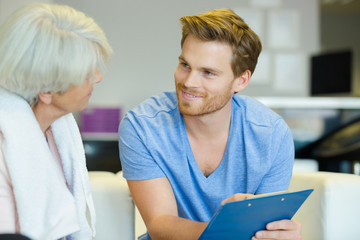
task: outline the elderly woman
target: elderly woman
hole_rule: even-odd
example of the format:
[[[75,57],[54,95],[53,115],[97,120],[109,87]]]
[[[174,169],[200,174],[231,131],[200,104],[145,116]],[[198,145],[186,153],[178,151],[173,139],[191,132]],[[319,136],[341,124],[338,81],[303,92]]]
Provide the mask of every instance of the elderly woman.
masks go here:
[[[87,106],[94,84],[103,80],[99,70],[109,60],[112,50],[101,28],[91,18],[67,6],[35,3],[26,6],[13,13],[0,28],[0,233],[20,233],[34,239],[60,239],[68,236],[72,239],[92,239],[95,234],[95,216],[85,161],[83,146],[77,125],[71,113],[82,110]]]

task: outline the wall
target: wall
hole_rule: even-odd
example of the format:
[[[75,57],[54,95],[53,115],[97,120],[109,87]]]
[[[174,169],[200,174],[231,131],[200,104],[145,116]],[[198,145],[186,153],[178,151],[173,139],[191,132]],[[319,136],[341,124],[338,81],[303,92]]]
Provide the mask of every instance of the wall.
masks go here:
[[[259,2],[279,2],[280,7],[253,8],[250,0],[226,0],[222,1],[212,0],[192,1],[194,0],[172,1],[157,0],[147,1],[136,0],[130,1],[121,0],[117,1],[104,0],[100,2],[95,0],[61,1],[56,2],[67,3],[91,15],[104,29],[115,51],[113,59],[108,72],[104,77],[104,81],[97,87],[92,99],[92,104],[121,104],[126,111],[150,96],[162,91],[174,89],[173,73],[177,64],[177,58],[180,53],[180,46],[181,28],[178,20],[181,16],[195,14],[215,8],[256,9],[263,15],[262,23],[264,30],[264,49],[270,56],[270,63],[269,78],[265,84],[252,84],[245,90],[243,94],[268,96],[275,95],[291,95],[306,96],[308,92],[308,69],[307,56],[319,50],[318,7],[317,0],[309,0],[299,1],[295,0],[265,1]],[[290,49],[270,49],[266,42],[267,19],[271,11],[280,9],[294,11],[299,15],[299,40],[298,47]],[[301,54],[302,64],[292,73],[294,77],[289,77],[288,82],[294,81],[297,87],[289,91],[286,87],[280,90],[275,88],[275,66],[272,64],[277,53]]]
[[[262,26],[261,36],[265,50],[261,56],[267,56],[268,65],[265,72],[260,62],[255,73],[266,73],[264,78],[254,79],[243,93],[254,96],[306,96],[308,92],[308,78],[309,72],[308,59],[311,54],[319,50],[319,13],[318,0],[305,0],[301,1],[293,0],[200,0],[196,1],[190,0],[175,1],[155,0],[148,1],[140,0],[105,0],[101,1],[93,0],[54,0],[55,3],[67,4],[92,16],[104,30],[115,52],[107,72],[103,77],[104,81],[96,87],[91,100],[91,105],[121,105],[125,111],[130,109],[148,97],[159,92],[174,89],[173,73],[178,62],[177,58],[181,51],[180,47],[181,29],[178,19],[183,16],[195,14],[216,8],[231,8],[244,14],[243,16],[251,17],[250,13],[260,16],[255,26],[249,22],[250,27]],[[296,19],[296,45],[288,47],[273,46],[269,43],[270,29],[268,23],[270,17],[280,12],[290,12]],[[290,67],[277,68],[277,55],[294,55],[299,59]],[[0,0],[0,12],[2,4],[7,4],[7,11],[20,4],[16,2],[26,3],[31,1],[21,0],[13,1]],[[276,28],[281,29],[287,22],[282,20]],[[247,23],[249,18],[243,17]],[[280,76],[282,82],[278,82]]]
[[[347,49],[351,49],[353,52],[353,81],[354,87],[353,94],[356,96],[360,96],[360,33],[359,29],[360,17],[360,7],[358,11],[338,13],[330,12],[323,12],[321,15],[321,48],[322,52],[330,52],[342,50]]]

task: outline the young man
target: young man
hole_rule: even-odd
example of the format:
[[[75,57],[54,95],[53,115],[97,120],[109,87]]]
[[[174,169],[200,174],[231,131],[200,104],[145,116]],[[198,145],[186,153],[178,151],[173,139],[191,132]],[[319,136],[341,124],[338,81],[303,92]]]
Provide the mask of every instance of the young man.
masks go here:
[[[251,75],[254,71],[261,48],[261,43],[257,35],[231,10],[221,9],[194,16],[180,18],[183,25],[181,46],[182,50],[175,74],[176,92],[166,92],[149,99],[127,113],[119,127],[119,146],[124,176],[127,180],[133,198],[149,231],[140,239],[177,239],[198,239],[208,222],[222,202],[241,200],[250,194],[259,194],[287,190],[291,178],[294,153],[292,136],[283,119],[266,107],[248,97],[235,95],[248,85]],[[267,224],[267,231],[260,231],[254,236],[258,239],[301,239],[301,225],[288,219]]]

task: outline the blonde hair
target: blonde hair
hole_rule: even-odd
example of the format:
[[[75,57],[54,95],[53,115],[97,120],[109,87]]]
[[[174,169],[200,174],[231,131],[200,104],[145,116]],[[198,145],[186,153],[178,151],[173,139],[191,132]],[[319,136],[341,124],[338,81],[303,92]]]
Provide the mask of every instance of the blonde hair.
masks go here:
[[[36,3],[32,3],[21,8],[12,14],[0,28],[0,86],[13,92],[21,96],[25,99],[32,105],[38,101],[38,93],[43,92],[54,92],[63,93],[72,85],[81,85],[88,79],[92,80],[97,67],[103,70],[105,62],[109,61],[112,53],[112,49],[108,42],[102,29],[96,24],[92,18],[88,17],[83,13],[68,6],[51,4]]]
[[[256,66],[258,57],[262,49],[262,45],[259,38],[249,27],[242,18],[229,9],[216,9],[198,15],[181,17],[180,21],[182,24],[182,35],[181,46],[182,48],[186,38],[190,35],[204,41],[216,41],[228,43],[232,48],[233,52],[232,63],[232,69],[236,78],[244,72],[244,71],[249,70],[253,73]]]

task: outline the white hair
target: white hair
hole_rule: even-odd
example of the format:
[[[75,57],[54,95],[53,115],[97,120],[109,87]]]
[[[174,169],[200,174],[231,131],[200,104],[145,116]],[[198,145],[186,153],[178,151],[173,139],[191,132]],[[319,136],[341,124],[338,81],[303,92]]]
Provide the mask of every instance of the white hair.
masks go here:
[[[102,29],[96,24],[92,18],[88,17],[83,13],[68,6],[51,4],[33,3],[25,6],[14,12],[0,28],[0,86],[21,96],[25,99],[32,105],[38,101],[38,93],[43,92],[52,92],[63,93],[72,85],[81,85],[88,79],[92,80],[96,68],[103,69],[104,63],[108,61],[112,53],[112,49],[108,42]]]

